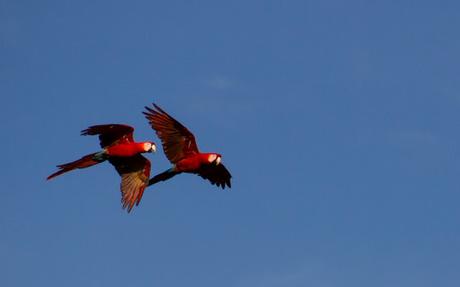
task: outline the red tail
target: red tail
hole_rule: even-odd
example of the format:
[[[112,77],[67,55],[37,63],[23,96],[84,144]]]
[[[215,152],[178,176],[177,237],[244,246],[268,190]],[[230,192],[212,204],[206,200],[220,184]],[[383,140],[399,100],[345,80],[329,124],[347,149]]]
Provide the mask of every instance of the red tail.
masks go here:
[[[56,166],[60,169],[58,171],[54,173],[47,177],[47,180],[49,180],[64,173],[68,172],[75,169],[80,169],[89,167],[99,163],[103,161],[99,160],[99,161],[94,159],[94,156],[98,153],[94,153],[83,156],[82,158],[72,162]]]

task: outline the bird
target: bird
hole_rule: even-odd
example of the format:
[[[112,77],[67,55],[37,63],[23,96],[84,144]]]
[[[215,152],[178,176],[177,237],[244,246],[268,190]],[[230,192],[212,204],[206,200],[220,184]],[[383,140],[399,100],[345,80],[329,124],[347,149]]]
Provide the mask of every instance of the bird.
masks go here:
[[[161,181],[165,181],[181,173],[187,173],[196,174],[207,180],[212,184],[223,189],[227,186],[231,189],[231,174],[221,162],[222,158],[221,154],[217,153],[201,153],[198,149],[194,135],[183,125],[178,121],[154,103],[152,108],[146,106],[143,113],[161,141],[164,153],[172,165],[172,167],[150,179],[148,185],[152,185]]]
[[[153,141],[135,142],[133,138],[134,128],[128,125],[122,124],[103,124],[91,126],[81,132],[82,136],[92,135],[98,135],[102,150],[97,152],[86,155],[75,161],[58,165],[59,170],[47,177],[47,181],[72,170],[86,168],[103,162],[107,160],[113,165],[118,173],[121,177],[121,182],[120,187],[122,195],[122,207],[130,213],[134,205],[139,205],[150,176],[151,162],[140,154],[145,153],[152,153],[156,151],[156,145]]]

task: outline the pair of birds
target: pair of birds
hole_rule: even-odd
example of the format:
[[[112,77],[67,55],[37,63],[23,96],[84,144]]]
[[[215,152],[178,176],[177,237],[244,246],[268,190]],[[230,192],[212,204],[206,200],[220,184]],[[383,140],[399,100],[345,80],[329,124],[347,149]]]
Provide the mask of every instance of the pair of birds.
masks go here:
[[[139,204],[145,188],[158,182],[167,180],[180,173],[194,173],[223,189],[227,186],[231,188],[231,174],[221,162],[221,155],[217,153],[203,153],[199,152],[194,136],[188,129],[154,103],[153,108],[147,107],[143,113],[160,139],[167,158],[172,163],[172,167],[150,179],[150,161],[141,154],[156,151],[156,144],[150,141],[135,142],[133,138],[134,127],[118,124],[94,125],[82,131],[80,135],[98,135],[102,151],[86,155],[75,161],[58,165],[59,170],[47,177],[48,180],[67,172],[92,166],[107,160],[113,165],[121,177],[122,206],[130,212],[134,206]]]

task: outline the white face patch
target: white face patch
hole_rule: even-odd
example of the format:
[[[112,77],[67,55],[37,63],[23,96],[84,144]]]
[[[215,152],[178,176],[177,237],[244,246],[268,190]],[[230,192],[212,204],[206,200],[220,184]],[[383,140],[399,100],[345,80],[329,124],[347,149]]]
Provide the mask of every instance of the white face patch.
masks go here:
[[[208,158],[208,160],[211,164],[215,159],[216,161],[217,155],[215,154],[210,154]]]
[[[148,142],[147,142],[145,143],[144,144],[144,149],[146,152],[150,151],[151,147],[152,149],[152,144]]]

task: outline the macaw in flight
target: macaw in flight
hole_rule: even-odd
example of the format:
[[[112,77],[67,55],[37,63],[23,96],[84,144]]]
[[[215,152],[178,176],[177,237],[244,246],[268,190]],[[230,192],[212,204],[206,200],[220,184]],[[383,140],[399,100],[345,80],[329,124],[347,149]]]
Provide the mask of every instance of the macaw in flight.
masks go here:
[[[150,174],[150,161],[140,154],[145,153],[156,152],[156,147],[155,143],[150,141],[140,142],[135,142],[133,138],[134,128],[128,125],[116,124],[107,124],[103,125],[94,125],[82,131],[80,135],[98,135],[102,149],[101,151],[86,155],[75,161],[56,166],[60,169],[46,178],[48,180],[72,170],[86,168],[98,164],[107,160],[113,165],[121,177],[121,183],[120,187],[122,195],[122,204],[123,208],[130,212],[134,205],[138,205],[142,197],[144,190],[148,185]]]
[[[161,181],[167,180],[180,173],[189,173],[196,174],[209,181],[213,184],[224,189],[226,186],[231,187],[231,174],[221,162],[221,155],[217,153],[200,153],[197,146],[194,135],[188,129],[158,106],[153,103],[153,108],[145,107],[147,111],[143,112],[152,127],[162,142],[163,150],[166,156],[173,166],[169,169],[162,173],[158,174],[148,181],[149,186]]]

